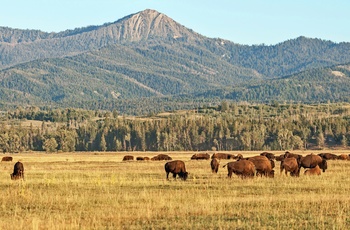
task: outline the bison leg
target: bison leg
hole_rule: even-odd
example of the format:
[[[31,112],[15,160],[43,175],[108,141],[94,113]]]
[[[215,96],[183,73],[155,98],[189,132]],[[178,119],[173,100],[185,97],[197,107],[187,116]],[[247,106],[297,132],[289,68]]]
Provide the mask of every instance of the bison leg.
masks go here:
[[[232,172],[233,174],[232,170],[229,170],[228,173],[228,177],[231,178],[232,176]]]
[[[169,177],[169,172],[166,172],[166,179],[169,180],[168,175]]]
[[[280,169],[280,173],[281,175],[284,169],[284,167],[281,162]],[[286,173],[287,175],[287,172]]]
[[[178,174],[174,173],[173,172],[173,177],[176,181],[176,175]]]

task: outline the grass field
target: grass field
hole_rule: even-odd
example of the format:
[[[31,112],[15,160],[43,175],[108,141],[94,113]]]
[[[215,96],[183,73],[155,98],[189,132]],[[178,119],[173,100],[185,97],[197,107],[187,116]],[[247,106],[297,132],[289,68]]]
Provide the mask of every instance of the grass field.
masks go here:
[[[350,229],[350,161],[328,161],[328,171],[320,176],[309,177],[302,175],[298,178],[291,178],[279,173],[279,163],[277,161],[275,178],[256,178],[243,180],[234,175],[231,179],[227,179],[227,169],[220,168],[218,174],[211,174],[210,161],[191,161],[192,152],[173,152],[167,153],[174,159],[184,160],[189,174],[188,181],[176,180],[165,180],[164,161],[122,162],[123,155],[146,156],[152,157],[158,154],[149,152],[135,153],[123,153],[62,153],[58,154],[30,153],[13,154],[14,162],[0,162],[0,169],[0,229]],[[24,163],[25,171],[25,181],[11,181],[9,176],[17,159]],[[244,156],[257,155],[261,152],[243,152]],[[221,166],[230,161],[221,160]],[[274,152],[279,155],[284,152]]]

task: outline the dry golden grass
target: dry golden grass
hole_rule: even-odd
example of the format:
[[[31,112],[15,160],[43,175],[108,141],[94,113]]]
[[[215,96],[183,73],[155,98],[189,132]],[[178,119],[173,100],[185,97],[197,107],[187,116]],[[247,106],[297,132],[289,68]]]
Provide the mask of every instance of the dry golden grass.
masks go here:
[[[167,153],[175,159],[184,160],[190,174],[187,181],[165,179],[164,162],[149,161],[145,162],[122,162],[123,155],[146,156],[151,157],[158,154],[154,152],[124,153],[70,153],[59,154],[29,153],[13,154],[14,161],[21,160],[25,168],[25,181],[11,181],[9,176],[15,162],[1,162],[0,186],[0,229],[347,229],[350,229],[350,176],[350,161],[329,161],[328,171],[320,176],[309,177],[302,175],[298,178],[287,177],[279,174],[279,165],[277,161],[275,178],[258,178],[242,180],[235,176],[230,179],[227,178],[227,169],[220,168],[218,174],[211,174],[209,161],[190,161],[191,152],[175,152]],[[243,152],[245,156],[256,155],[260,152]],[[221,160],[221,166],[229,161]]]

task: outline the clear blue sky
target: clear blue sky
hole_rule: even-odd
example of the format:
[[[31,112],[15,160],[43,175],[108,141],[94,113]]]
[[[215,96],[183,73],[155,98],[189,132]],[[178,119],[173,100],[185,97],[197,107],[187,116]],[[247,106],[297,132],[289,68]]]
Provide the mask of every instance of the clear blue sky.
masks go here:
[[[275,44],[301,36],[313,38],[319,38],[336,42],[350,42],[350,0],[218,0],[2,0],[0,11],[0,26],[23,29],[39,29],[46,32],[57,32],[92,25],[101,25],[108,22],[113,22],[125,16],[147,9],[153,9],[165,14],[179,23],[203,35],[213,38],[223,38],[239,44]]]

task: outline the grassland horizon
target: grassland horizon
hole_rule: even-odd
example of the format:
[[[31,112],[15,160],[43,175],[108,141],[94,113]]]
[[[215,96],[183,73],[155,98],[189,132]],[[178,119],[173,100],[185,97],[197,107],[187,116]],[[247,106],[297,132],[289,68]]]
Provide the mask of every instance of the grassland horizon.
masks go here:
[[[349,178],[350,161],[333,160],[328,162],[328,170],[319,176],[303,176],[303,168],[300,177],[296,178],[279,174],[279,162],[276,162],[275,178],[258,177],[243,180],[236,176],[227,179],[227,169],[223,169],[222,165],[233,160],[222,160],[217,174],[211,173],[210,160],[189,160],[195,152],[163,152],[175,159],[184,161],[189,175],[188,180],[166,180],[164,168],[165,161],[122,161],[123,155],[144,156],[153,157],[161,152],[81,152],[48,154],[39,152],[11,154],[14,162],[1,162],[0,187],[1,210],[0,229],[341,229],[350,229],[350,200],[349,195],[350,187]],[[16,161],[20,161],[24,164],[26,180],[11,181],[10,174]],[[230,153],[248,156],[257,155],[263,151],[235,152]],[[321,151],[293,151],[300,154],[318,153]],[[326,151],[321,152],[343,153],[350,154],[348,150]],[[270,151],[278,155],[284,151]]]

